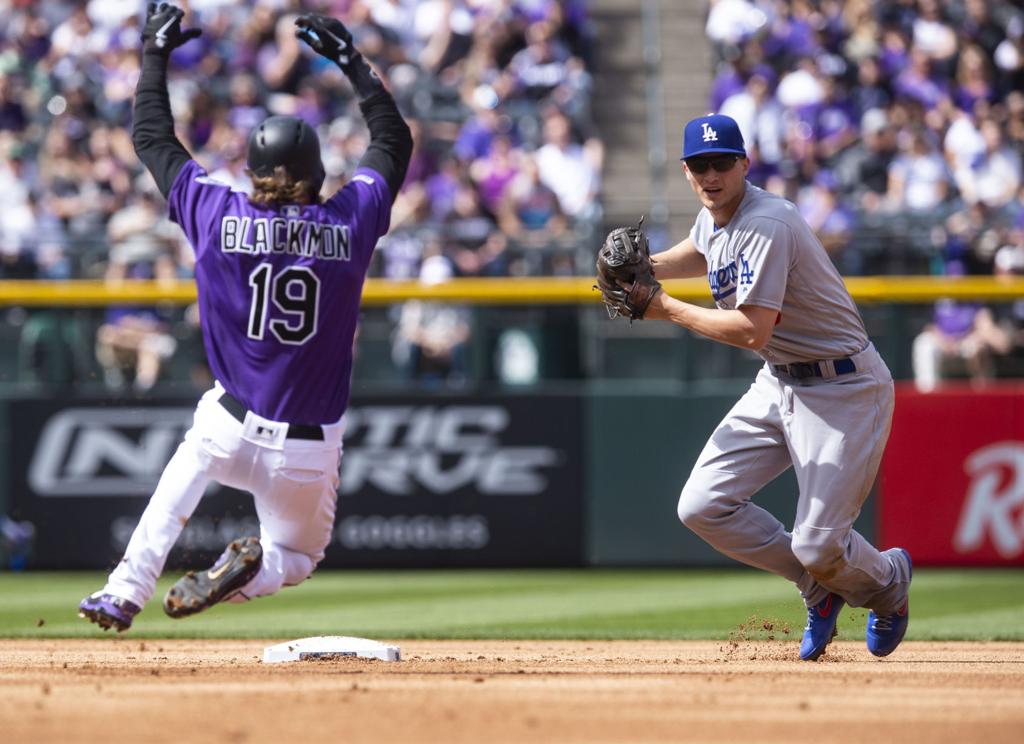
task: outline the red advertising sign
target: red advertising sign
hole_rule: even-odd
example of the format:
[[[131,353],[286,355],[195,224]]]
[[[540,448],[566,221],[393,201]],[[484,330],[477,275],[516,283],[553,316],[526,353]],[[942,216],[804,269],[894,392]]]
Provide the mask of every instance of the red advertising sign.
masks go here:
[[[906,547],[917,565],[1024,565],[1024,385],[1007,383],[979,392],[964,386],[921,395],[910,385],[898,385],[893,427],[881,469],[879,523],[879,547]]]

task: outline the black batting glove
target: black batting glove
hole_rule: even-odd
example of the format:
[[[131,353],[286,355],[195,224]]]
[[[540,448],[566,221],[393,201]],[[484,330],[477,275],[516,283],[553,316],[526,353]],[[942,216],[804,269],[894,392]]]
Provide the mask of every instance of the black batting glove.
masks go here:
[[[296,20],[296,36],[307,44],[320,55],[336,63],[346,71],[359,54],[354,48],[351,34],[342,22],[331,17],[310,13],[299,16]]]
[[[142,34],[143,48],[145,53],[157,53],[166,57],[175,49],[202,34],[202,30],[197,28],[182,30],[181,23],[184,13],[179,7],[165,2],[156,3],[152,2],[148,5],[145,23]]]

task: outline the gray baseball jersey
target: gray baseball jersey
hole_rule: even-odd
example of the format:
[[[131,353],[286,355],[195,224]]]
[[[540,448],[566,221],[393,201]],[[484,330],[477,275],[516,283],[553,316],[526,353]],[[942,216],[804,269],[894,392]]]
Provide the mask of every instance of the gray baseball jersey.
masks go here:
[[[868,341],[860,315],[839,274],[819,241],[792,203],[748,183],[744,197],[737,211],[725,227],[718,229],[706,207],[699,213],[690,235],[697,249],[707,259],[709,284],[717,307],[730,310],[742,305],[753,305],[779,310],[781,317],[768,344],[759,353],[771,364],[848,357],[864,349]]]

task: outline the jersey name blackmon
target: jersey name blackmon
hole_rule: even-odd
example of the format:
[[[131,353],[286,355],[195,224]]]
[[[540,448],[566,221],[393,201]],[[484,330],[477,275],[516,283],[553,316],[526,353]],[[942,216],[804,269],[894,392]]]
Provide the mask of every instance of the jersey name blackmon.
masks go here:
[[[267,218],[253,218],[249,216],[224,216],[221,221],[220,238],[220,248],[223,253],[240,253],[252,255],[286,254],[338,261],[349,261],[351,256],[350,232],[348,226],[279,217]]]

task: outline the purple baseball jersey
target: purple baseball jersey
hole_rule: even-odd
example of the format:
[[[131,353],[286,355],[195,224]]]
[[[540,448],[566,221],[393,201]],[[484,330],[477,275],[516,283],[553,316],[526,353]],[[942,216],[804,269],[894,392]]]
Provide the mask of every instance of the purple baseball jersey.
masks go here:
[[[349,399],[354,341],[363,284],[374,247],[389,225],[392,200],[385,180],[373,169],[359,167],[349,182],[324,203],[266,208],[251,204],[247,195],[211,178],[196,161],[188,161],[177,176],[168,198],[170,219],[180,225],[196,253],[196,280],[204,343],[211,370],[226,390],[259,416],[288,423],[321,424],[339,421]]]

